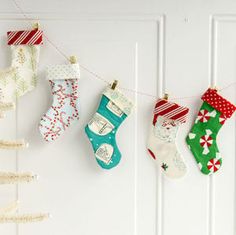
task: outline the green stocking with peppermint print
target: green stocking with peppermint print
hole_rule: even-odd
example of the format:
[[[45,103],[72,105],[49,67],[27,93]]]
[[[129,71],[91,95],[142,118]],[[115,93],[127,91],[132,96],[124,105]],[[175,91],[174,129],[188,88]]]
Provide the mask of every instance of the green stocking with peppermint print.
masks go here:
[[[202,97],[203,103],[201,107],[197,117],[195,123],[187,137],[186,141],[197,162],[201,172],[207,175],[214,173],[219,170],[222,164],[222,159],[216,141],[217,135],[220,129],[228,118],[230,118],[236,109],[236,107],[228,101],[219,95],[216,90],[212,89],[208,89]]]

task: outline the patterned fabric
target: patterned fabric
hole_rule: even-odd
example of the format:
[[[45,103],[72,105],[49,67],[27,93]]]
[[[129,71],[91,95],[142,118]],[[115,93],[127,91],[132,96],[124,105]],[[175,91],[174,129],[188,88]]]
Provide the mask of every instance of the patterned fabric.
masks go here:
[[[154,112],[153,125],[155,125],[158,116],[163,116],[169,119],[175,120],[180,122],[182,123],[186,122],[186,118],[189,111],[189,109],[185,107],[183,107],[175,103],[173,103],[164,99],[158,99],[158,100],[155,106]]]
[[[104,92],[103,94],[121,109],[126,115],[130,115],[131,111],[133,107],[133,103],[126,97],[117,89],[114,90],[109,87],[107,87]]]
[[[79,64],[66,64],[62,65],[58,65],[50,66],[47,68],[47,79],[50,80],[54,80],[63,79],[61,80],[68,79],[76,79],[80,77],[80,71]]]
[[[11,31],[7,32],[7,35],[8,45],[39,45],[43,43],[43,31],[39,30],[33,30],[29,31],[25,30],[23,31]]]
[[[8,32],[8,42],[11,46],[12,58],[11,67],[0,71],[0,102],[4,103],[13,102],[18,98],[22,96],[36,87],[37,83],[37,70],[39,58],[40,49],[40,45],[42,40],[42,31],[36,30],[31,31],[20,31]]]
[[[218,147],[216,140],[219,131],[227,119],[234,113],[235,107],[228,101],[219,95],[218,95],[216,91],[212,89],[208,89],[206,93],[202,96],[203,102],[197,117],[195,123],[192,128],[186,139],[188,145],[196,160],[201,172],[207,175],[214,173],[219,170],[222,164],[222,159]]]
[[[12,93],[14,93],[15,89],[15,83],[14,83],[10,85],[10,82],[12,82],[12,77],[13,79],[15,72],[16,74],[16,69],[12,67],[11,67],[4,69],[0,70],[0,102],[4,104],[5,103],[6,103],[10,100],[12,100]],[[13,98],[14,100],[14,97]]]
[[[155,161],[158,166],[160,166],[164,174],[169,178],[179,178],[184,176],[187,172],[187,168],[182,157],[178,151],[177,147],[175,142],[178,129],[181,124],[186,121],[186,117],[188,112],[188,108],[183,107],[175,103],[173,103],[163,99],[159,99],[155,105],[153,121],[152,124],[151,129],[147,143],[147,147],[148,151],[151,156]]]
[[[58,65],[48,69],[47,78],[52,78],[52,72],[58,79],[48,80],[51,86],[53,98],[53,102],[51,106],[47,112],[43,116],[40,121],[39,128],[40,132],[45,140],[50,142],[55,140],[74,122],[79,119],[79,110],[78,112],[79,106],[78,89],[79,67],[78,63],[73,65]],[[66,79],[66,78],[70,77],[65,73],[64,74],[60,73],[65,67],[71,67],[71,69],[76,67],[78,77],[71,79]],[[52,68],[57,68],[58,74]],[[63,80],[61,75],[65,75],[65,79]],[[70,75],[70,73],[67,74]]]
[[[212,106],[214,108],[220,112],[226,117],[229,118],[232,116],[236,109],[236,106],[231,103],[218,94],[216,90],[214,89],[208,89],[204,94],[202,97],[202,100],[206,102]]]
[[[85,128],[85,131],[90,141],[93,148],[94,154],[97,161],[100,166],[105,169],[110,169],[118,165],[121,158],[121,154],[117,146],[115,137],[118,129],[122,122],[126,119],[127,115],[126,113],[130,113],[133,105],[121,92],[116,89],[114,90],[107,88],[104,92],[99,106],[97,111],[93,117]],[[120,106],[117,105],[120,104]]]

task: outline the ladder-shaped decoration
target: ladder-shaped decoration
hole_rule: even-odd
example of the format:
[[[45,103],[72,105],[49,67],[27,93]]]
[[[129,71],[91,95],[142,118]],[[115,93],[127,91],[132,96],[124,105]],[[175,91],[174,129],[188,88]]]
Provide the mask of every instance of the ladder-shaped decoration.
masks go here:
[[[39,222],[50,217],[50,215],[46,213],[42,213],[26,214],[20,214],[16,213],[17,209],[18,209],[19,203],[17,202],[15,202],[10,204],[5,207],[0,209],[0,223],[26,223]]]
[[[34,213],[20,214],[18,211],[19,202],[15,202],[5,206],[7,207],[0,208],[0,223],[24,223],[39,222],[44,220],[49,217],[49,213]],[[38,178],[35,174],[28,172],[4,172],[0,171],[0,185],[9,184],[28,183]],[[0,140],[0,149],[15,150],[22,150],[28,147],[28,143],[25,140],[22,139],[18,140]],[[0,89],[0,119],[3,118],[6,111],[13,110],[15,109],[15,104],[12,102],[2,102],[2,89]],[[0,79],[4,79],[5,72],[2,74],[0,70]],[[34,31],[38,31],[37,30],[34,26]],[[16,68],[10,67],[14,70]],[[36,27],[38,28],[39,23]]]

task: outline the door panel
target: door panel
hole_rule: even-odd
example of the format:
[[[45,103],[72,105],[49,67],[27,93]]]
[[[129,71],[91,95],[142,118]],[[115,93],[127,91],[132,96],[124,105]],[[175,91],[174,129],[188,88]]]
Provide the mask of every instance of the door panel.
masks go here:
[[[235,58],[236,39],[235,28],[236,15],[227,13],[236,10],[234,1],[227,1],[223,4],[219,1],[198,2],[194,1],[132,1],[106,2],[86,1],[55,1],[35,3],[27,0],[19,3],[29,16],[38,18],[47,37],[67,55],[77,55],[80,64],[108,81],[119,80],[119,86],[127,96],[134,101],[135,107],[134,111],[119,128],[116,138],[122,157],[120,164],[110,171],[104,171],[97,165],[89,141],[84,132],[84,128],[98,107],[102,92],[106,84],[81,68],[81,78],[79,82],[80,104],[80,120],[53,143],[45,143],[38,130],[38,124],[42,115],[51,106],[52,98],[48,82],[45,77],[45,66],[60,63],[65,63],[65,59],[47,40],[42,47],[39,68],[39,80],[37,88],[23,97],[18,101],[16,110],[6,113],[7,117],[0,121],[0,137],[6,139],[25,138],[31,146],[25,151],[13,151],[1,150],[0,156],[1,171],[32,171],[40,176],[37,182],[16,186],[2,185],[0,189],[0,204],[3,206],[18,198],[21,204],[19,212],[50,212],[53,218],[41,223],[22,225],[0,225],[0,234],[9,235],[73,234],[124,235],[210,235],[235,235],[235,129],[235,116],[228,120],[218,135],[218,144],[223,157],[223,166],[215,176],[209,177],[201,174],[193,157],[185,143],[185,138],[193,123],[202,102],[200,98],[203,92],[211,85],[216,85],[221,89],[236,81]],[[165,92],[169,93],[172,100],[190,108],[188,122],[180,127],[176,143],[188,167],[188,173],[184,179],[172,181],[165,178],[146,151],[146,143],[152,118],[153,107],[157,97],[162,97]],[[6,44],[6,30],[27,28],[28,24],[10,1],[5,1],[0,10],[1,53],[0,66],[5,67],[10,64],[10,51]],[[222,95],[236,104],[235,85],[221,91]],[[223,13],[215,16],[214,12]],[[139,91],[143,94],[132,92]]]

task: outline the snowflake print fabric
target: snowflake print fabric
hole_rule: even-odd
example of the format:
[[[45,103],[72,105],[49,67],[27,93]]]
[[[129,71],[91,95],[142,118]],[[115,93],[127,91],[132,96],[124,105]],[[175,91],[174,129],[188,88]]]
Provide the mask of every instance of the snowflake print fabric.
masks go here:
[[[194,125],[191,130],[186,139],[188,145],[195,158],[202,173],[208,175],[217,172],[220,168],[222,164],[222,158],[219,151],[216,140],[219,131],[227,119],[231,117],[235,111],[236,107],[228,101],[219,95],[216,90],[212,89],[208,89],[202,97],[203,103],[201,107],[197,117]]]
[[[49,81],[51,87],[53,98],[53,102],[51,106],[47,112],[43,116],[40,121],[39,128],[40,132],[45,140],[50,142],[55,140],[74,122],[79,119],[79,113],[78,108],[79,104],[78,89],[79,68],[79,64],[70,64],[66,65],[58,65],[49,67],[47,71],[47,77]]]

